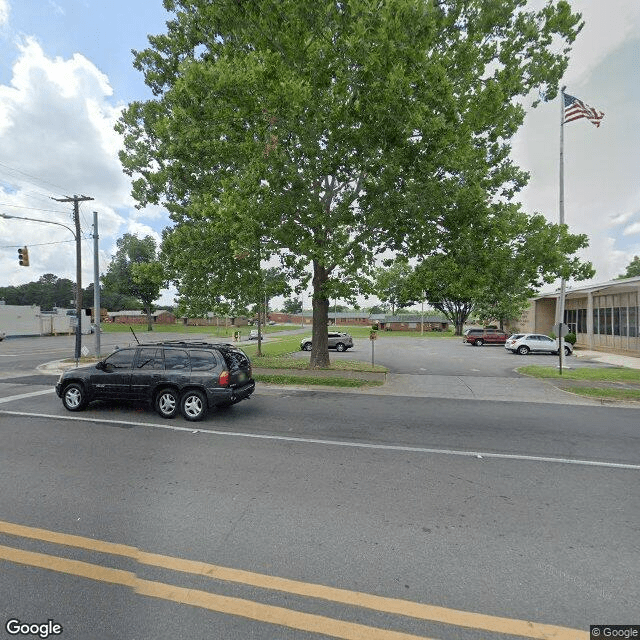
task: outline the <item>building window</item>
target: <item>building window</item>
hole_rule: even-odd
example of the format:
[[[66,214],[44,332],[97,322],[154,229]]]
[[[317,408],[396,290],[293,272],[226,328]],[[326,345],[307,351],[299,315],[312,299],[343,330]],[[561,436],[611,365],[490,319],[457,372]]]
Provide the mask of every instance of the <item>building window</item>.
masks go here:
[[[601,310],[601,315],[604,311],[604,327],[606,335],[612,335],[612,308],[609,307]],[[602,314],[601,316],[601,327],[602,325]]]
[[[622,307],[619,309],[620,317],[620,336],[627,336],[628,334],[627,314],[628,308],[626,307]]]
[[[638,337],[638,307],[633,306],[628,308],[629,337]]]
[[[577,332],[585,334],[587,333],[587,309],[579,309],[577,315]]]
[[[576,333],[577,329],[577,310],[573,309],[566,309],[565,312],[565,318],[564,322],[569,326],[569,332]]]

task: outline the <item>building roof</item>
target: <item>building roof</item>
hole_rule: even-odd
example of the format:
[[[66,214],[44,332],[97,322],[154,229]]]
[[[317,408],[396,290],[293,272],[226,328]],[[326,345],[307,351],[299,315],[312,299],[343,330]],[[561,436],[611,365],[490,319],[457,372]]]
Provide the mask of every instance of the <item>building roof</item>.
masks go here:
[[[404,323],[436,322],[441,323],[450,321],[445,316],[441,315],[419,315],[400,315],[392,316],[386,315],[380,318],[379,321],[389,323],[389,322]]]
[[[576,296],[580,294],[584,295],[590,293],[602,293],[608,290],[614,290],[622,293],[628,291],[637,291],[640,287],[640,276],[635,277],[611,280],[598,283],[592,283],[588,285],[578,286],[566,288],[565,292],[565,296]],[[533,298],[535,300],[547,298],[558,298],[560,294],[559,288],[553,291],[543,292]]]

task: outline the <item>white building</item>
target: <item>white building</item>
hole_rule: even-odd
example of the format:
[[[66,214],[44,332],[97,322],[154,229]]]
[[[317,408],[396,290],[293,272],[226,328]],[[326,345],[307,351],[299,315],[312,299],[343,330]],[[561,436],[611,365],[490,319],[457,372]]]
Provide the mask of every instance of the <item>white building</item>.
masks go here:
[[[564,321],[577,336],[577,345],[586,348],[607,351],[620,351],[640,354],[640,277],[613,280],[566,290]],[[542,294],[531,301],[530,307],[519,324],[523,331],[550,333],[554,324],[558,323],[559,297],[559,290],[551,293]]]

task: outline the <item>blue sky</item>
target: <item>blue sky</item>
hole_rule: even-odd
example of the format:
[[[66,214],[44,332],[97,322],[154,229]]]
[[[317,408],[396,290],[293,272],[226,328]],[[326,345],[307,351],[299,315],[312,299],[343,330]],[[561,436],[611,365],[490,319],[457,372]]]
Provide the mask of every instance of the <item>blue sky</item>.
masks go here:
[[[151,96],[139,72],[133,69],[131,50],[145,48],[148,34],[163,33],[167,16],[159,0],[0,0],[0,213],[70,222],[70,208],[50,198],[83,193],[96,199],[81,206],[83,233],[83,284],[93,281],[91,232],[92,210],[99,213],[102,271],[107,266],[117,238],[126,232],[159,235],[169,221],[164,211],[156,207],[138,211],[130,197],[130,183],[121,170],[117,156],[120,140],[112,128],[124,104]],[[589,235],[591,245],[582,255],[595,264],[597,282],[617,276],[640,250],[640,117],[640,2],[636,0],[573,0],[572,7],[582,12],[587,25],[576,43],[565,79],[567,91],[606,113],[599,129],[582,119],[565,126],[565,218],[573,231]],[[75,254],[69,233],[57,226],[0,219],[0,285],[22,284],[49,272],[73,279]],[[557,100],[531,111],[514,141],[514,160],[531,174],[531,182],[519,197],[528,212],[541,211],[550,221],[558,221],[559,104]],[[31,269],[18,267],[16,246],[30,245]],[[170,293],[162,299],[171,302]]]

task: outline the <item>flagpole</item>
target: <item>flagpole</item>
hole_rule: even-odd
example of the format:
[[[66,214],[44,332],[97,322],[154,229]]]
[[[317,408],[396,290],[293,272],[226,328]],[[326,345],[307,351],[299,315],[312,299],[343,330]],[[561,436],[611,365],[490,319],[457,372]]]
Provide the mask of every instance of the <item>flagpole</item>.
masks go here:
[[[564,134],[565,104],[564,93],[567,86],[562,86],[560,94],[560,151],[559,174],[559,221],[560,225],[564,225],[565,221],[564,210]],[[557,323],[560,329],[564,321],[565,293],[565,280],[563,276],[561,278],[559,303],[558,318]],[[559,372],[562,376],[565,355],[564,350],[564,337],[560,334],[557,338],[559,343]],[[557,331],[561,334],[563,332]]]

